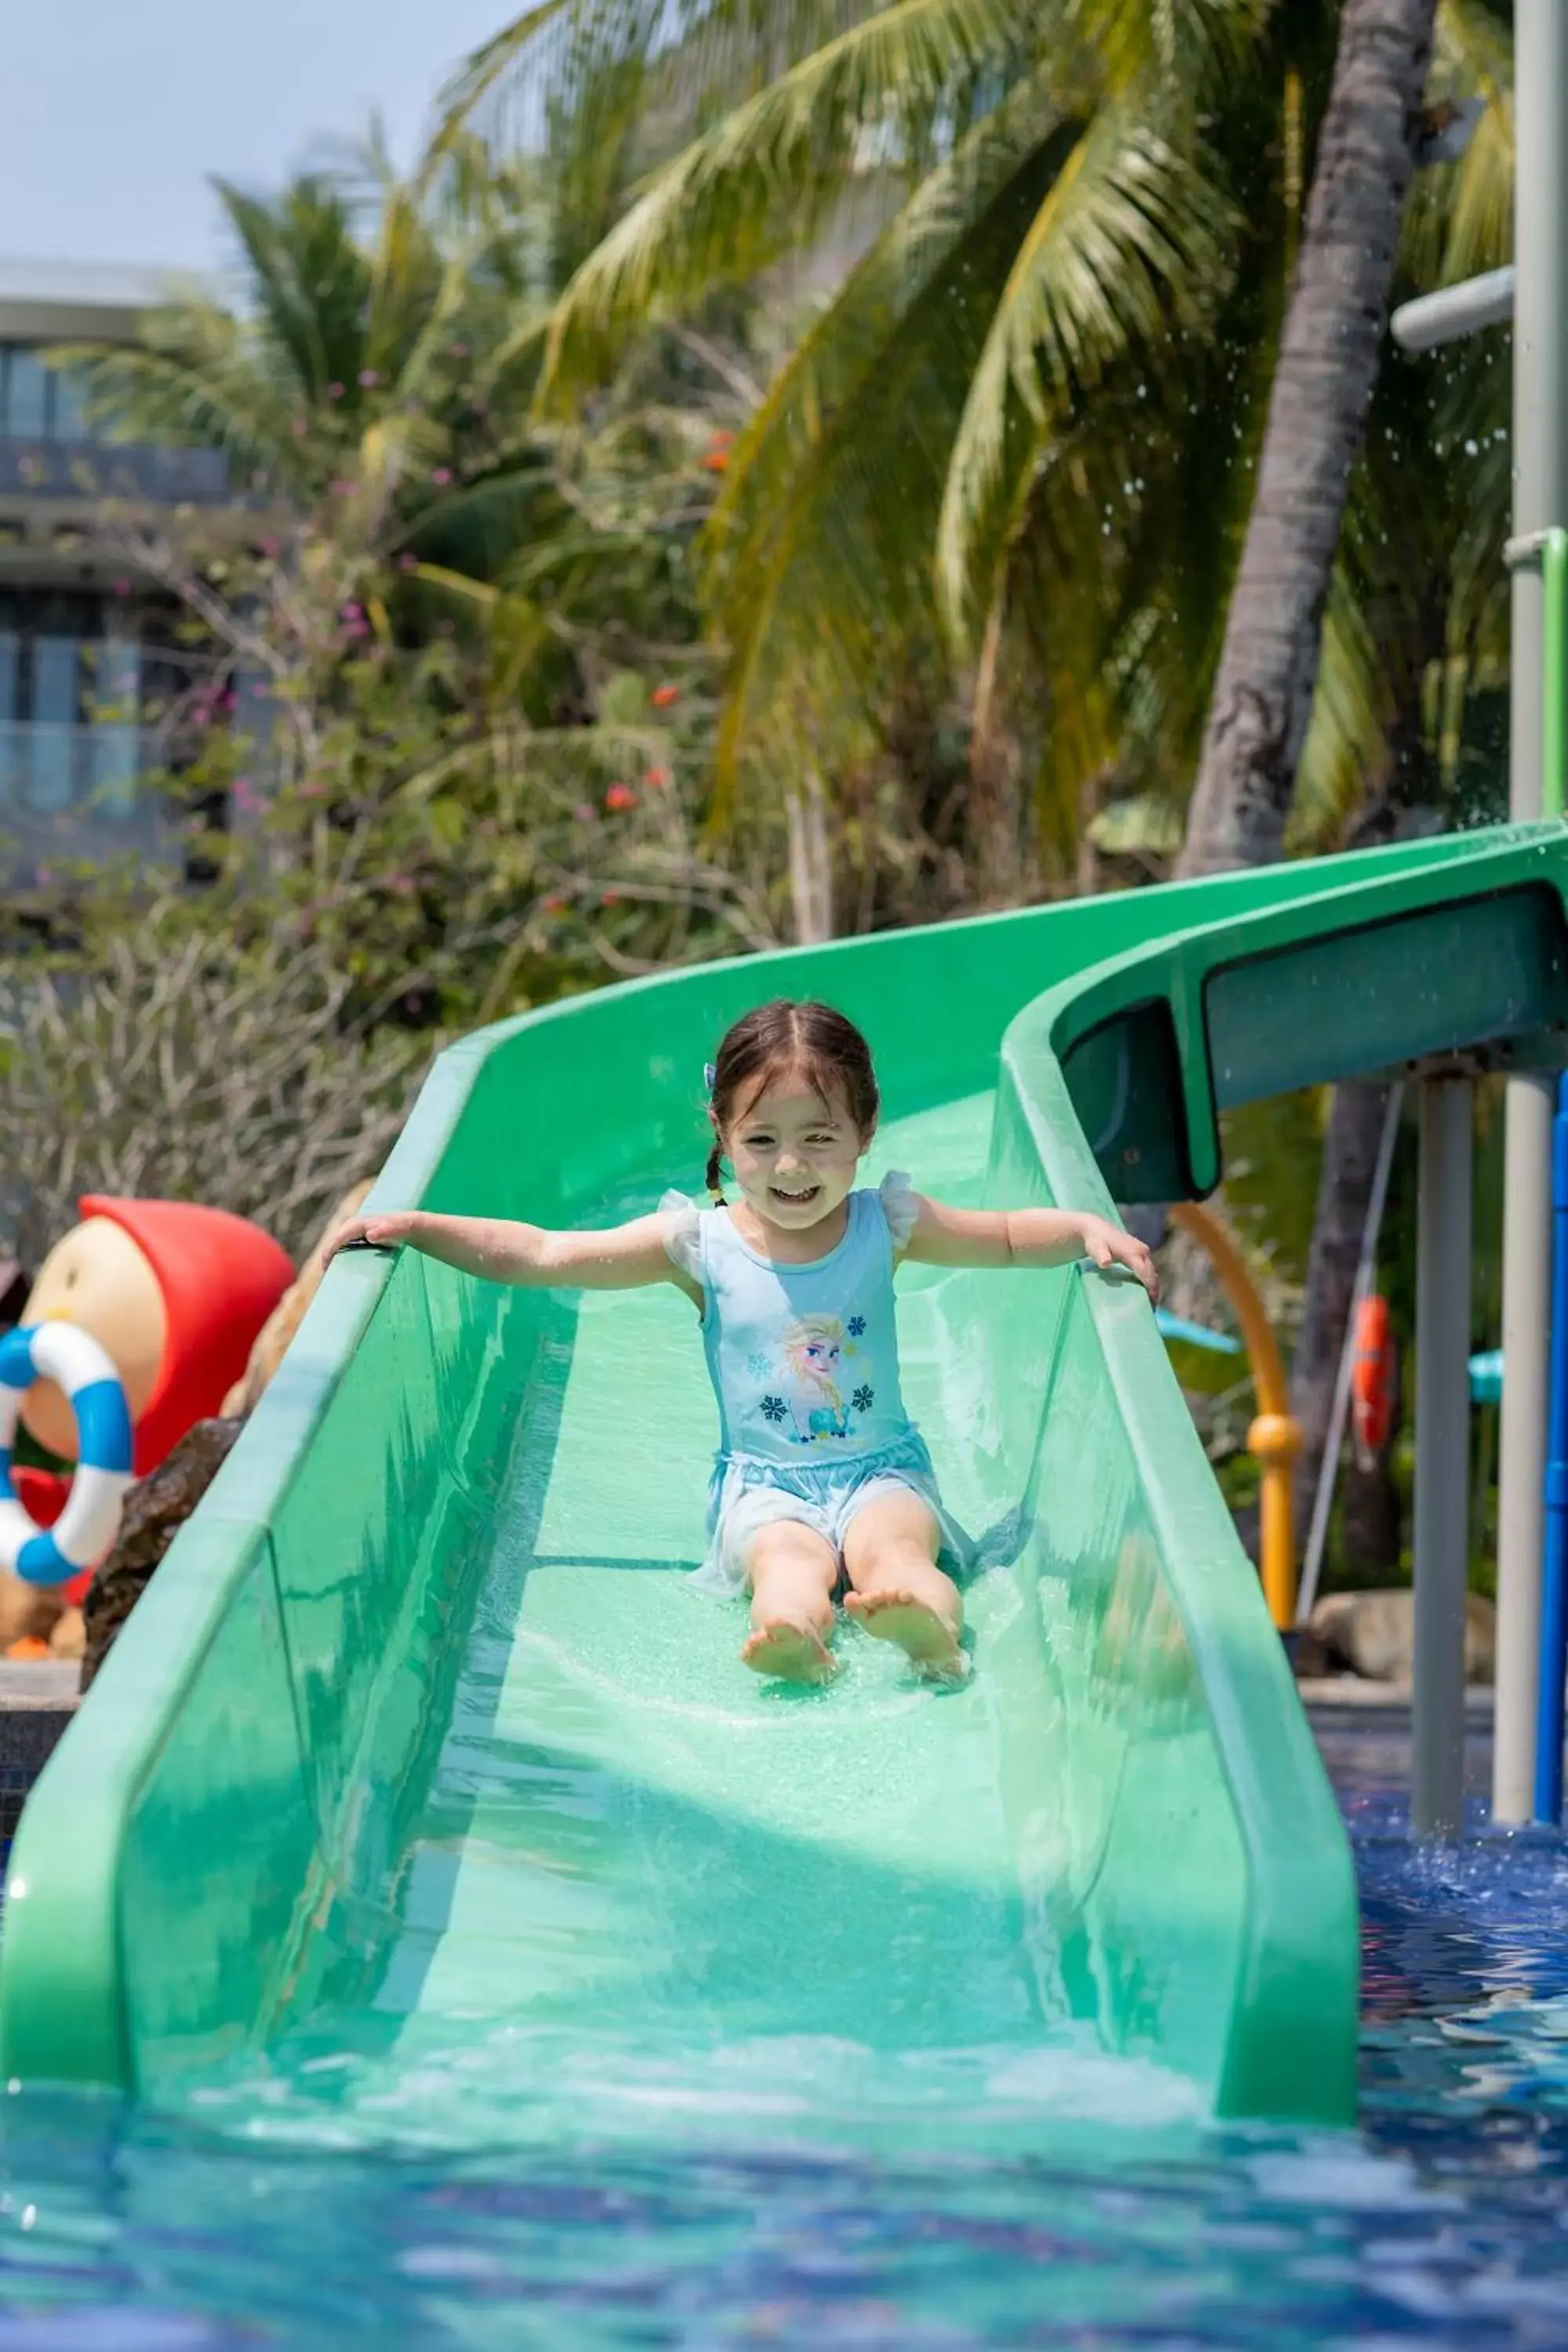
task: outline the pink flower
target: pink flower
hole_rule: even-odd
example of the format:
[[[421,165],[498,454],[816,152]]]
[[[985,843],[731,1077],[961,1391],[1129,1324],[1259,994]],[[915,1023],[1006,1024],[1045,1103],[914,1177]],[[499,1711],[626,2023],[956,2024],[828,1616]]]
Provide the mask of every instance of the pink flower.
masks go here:
[[[577,805],[574,812],[575,819],[580,823],[587,824],[595,821],[598,813],[592,803],[584,802]]]
[[[325,787],[319,782],[307,782],[300,785],[299,793],[300,797],[310,799],[318,799],[323,796]]]
[[[615,890],[604,890],[601,895],[601,903],[605,907],[618,905],[621,901],[621,894]]]
[[[236,807],[243,813],[251,813],[259,806],[259,801],[249,780],[242,777],[236,780],[231,789],[231,796]]]
[[[637,795],[630,786],[624,782],[617,782],[610,786],[605,795],[605,806],[608,812],[619,814],[629,810],[637,805]]]
[[[450,484],[453,478],[451,468],[443,466],[433,469],[430,478],[436,484],[443,487]]]
[[[414,894],[415,885],[413,878],[405,874],[392,877],[390,887],[396,895],[406,898]]]
[[[301,417],[294,419],[290,428],[294,437],[304,438],[310,430],[309,422],[306,418]]]
[[[557,915],[565,911],[568,902],[564,897],[558,895],[551,895],[542,900],[542,910],[547,914]]]
[[[653,789],[663,789],[670,782],[670,772],[667,766],[656,765],[647,770],[645,781]]]
[[[405,551],[397,556],[397,567],[405,571],[416,568],[417,559],[413,553]]]
[[[343,395],[344,388],[343,383],[335,382],[329,384],[327,388],[327,395],[329,399],[335,400],[339,399]]]
[[[209,723],[212,715],[210,708],[206,703],[195,705],[191,713],[193,723],[198,725],[205,725]]]
[[[279,541],[271,538],[264,538],[258,542],[258,552],[263,559],[269,560],[276,558],[279,551]]]
[[[347,621],[363,619],[363,607],[360,603],[351,600],[340,606],[340,617]]]
[[[372,368],[366,368],[360,371],[357,379],[359,385],[364,388],[372,388],[380,382],[379,372]]]

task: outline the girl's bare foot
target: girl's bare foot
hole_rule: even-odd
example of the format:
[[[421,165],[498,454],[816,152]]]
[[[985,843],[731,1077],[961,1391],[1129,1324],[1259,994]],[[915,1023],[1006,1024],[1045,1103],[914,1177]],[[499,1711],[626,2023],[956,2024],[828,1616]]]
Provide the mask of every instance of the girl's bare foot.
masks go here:
[[[755,1672],[790,1682],[819,1685],[831,1679],[838,1671],[837,1663],[820,1637],[809,1627],[776,1620],[756,1629],[742,1647],[742,1661]]]
[[[846,1612],[872,1637],[890,1641],[902,1649],[919,1673],[935,1679],[952,1681],[962,1679],[967,1668],[955,1630],[934,1608],[906,1590],[892,1589],[868,1593],[851,1592],[845,1600]]]

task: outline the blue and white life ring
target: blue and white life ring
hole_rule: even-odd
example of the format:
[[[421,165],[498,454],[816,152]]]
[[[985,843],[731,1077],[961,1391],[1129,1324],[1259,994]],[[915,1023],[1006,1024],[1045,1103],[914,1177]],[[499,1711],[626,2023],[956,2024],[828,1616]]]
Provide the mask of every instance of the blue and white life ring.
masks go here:
[[[131,1418],[123,1389],[110,1357],[90,1335],[66,1322],[47,1321],[37,1326],[16,1328],[0,1338],[0,1565],[30,1582],[58,1585],[96,1563],[116,1537],[132,1474],[132,1448]],[[39,1529],[16,1496],[10,1474],[16,1431],[25,1393],[41,1379],[52,1380],[67,1396],[77,1422],[79,1462],[61,1516],[53,1529]]]

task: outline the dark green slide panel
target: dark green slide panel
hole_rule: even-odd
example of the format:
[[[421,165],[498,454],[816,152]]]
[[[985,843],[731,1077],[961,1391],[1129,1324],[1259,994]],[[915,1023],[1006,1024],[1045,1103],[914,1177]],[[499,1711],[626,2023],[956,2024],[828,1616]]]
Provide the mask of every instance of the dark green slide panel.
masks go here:
[[[370,2116],[460,2080],[449,2131],[494,2129],[498,2035],[512,2055],[508,2105],[543,2135],[579,2127],[591,2045],[596,2083],[655,2067],[668,2114],[734,2051],[800,2049],[830,2011],[866,2063],[895,2070],[1005,2044],[1173,2084],[1193,2111],[1345,2119],[1352,2111],[1358,1945],[1349,1852],[1289,1674],[1140,1293],[1077,1269],[991,1276],[910,1268],[900,1284],[907,1389],[958,1516],[1013,1539],[969,1593],[977,1671],[963,1693],[933,1696],[854,1632],[830,1692],[781,1697],[736,1664],[742,1615],[691,1592],[714,1423],[690,1308],[672,1289],[592,1298],[495,1289],[411,1255],[341,1260],[204,1505],[184,1531],[28,1802],[13,1850],[0,1953],[0,2062],[7,2077],[83,2080],[169,2100],[309,2053]],[[700,969],[571,1002],[467,1040],[443,1056],[376,1188],[376,1203],[598,1222],[700,1181],[702,1066],[725,1023],[769,992],[827,994],[868,1030],[888,1105],[873,1160],[955,1200],[1089,1202],[1193,1193],[1215,1179],[1215,1108],[1308,1077],[1474,1046],[1541,1062],[1562,1058],[1564,847],[1557,828],[1500,832]]]

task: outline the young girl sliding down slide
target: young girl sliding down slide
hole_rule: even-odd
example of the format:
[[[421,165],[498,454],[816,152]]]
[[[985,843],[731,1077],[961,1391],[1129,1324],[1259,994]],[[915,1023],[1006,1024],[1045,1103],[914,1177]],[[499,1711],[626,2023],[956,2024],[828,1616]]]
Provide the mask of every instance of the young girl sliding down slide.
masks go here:
[[[745,1015],[727,1032],[710,1076],[710,1211],[668,1193],[657,1212],[605,1232],[556,1232],[516,1223],[403,1211],[351,1221],[334,1245],[406,1244],[480,1278],[510,1283],[614,1289],[671,1282],[698,1307],[722,1428],[710,1501],[710,1550],[700,1579],[725,1592],[751,1591],[752,1632],[741,1655],[754,1671],[798,1682],[824,1681],[837,1670],[828,1644],[837,1598],[868,1634],[897,1643],[923,1675],[946,1680],[963,1673],[961,1597],[939,1560],[963,1566],[966,1540],[944,1511],[927,1450],[901,1404],[894,1319],[893,1271],[902,1260],[967,1268],[1061,1265],[1085,1255],[1100,1266],[1126,1265],[1154,1297],[1157,1278],[1147,1248],[1111,1223],[1089,1213],[1049,1210],[963,1211],[926,1199],[892,1173],[875,1190],[853,1188],[858,1163],[872,1140],[880,1102],[867,1041],[844,1016],[822,1003],[773,1001]],[[727,1205],[720,1176],[727,1157],[742,1199]]]

